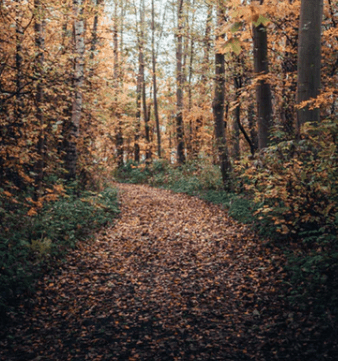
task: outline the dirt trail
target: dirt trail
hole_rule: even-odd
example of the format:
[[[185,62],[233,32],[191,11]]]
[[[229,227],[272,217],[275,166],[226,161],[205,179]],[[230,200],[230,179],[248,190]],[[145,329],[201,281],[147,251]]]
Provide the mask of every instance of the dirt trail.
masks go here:
[[[115,226],[100,233],[94,242],[83,243],[67,257],[67,261],[53,274],[46,275],[30,307],[22,305],[23,315],[17,315],[7,338],[0,343],[0,360],[15,360],[131,360],[261,360],[292,357],[283,347],[291,341],[278,335],[286,324],[287,318],[280,310],[282,302],[278,289],[280,269],[278,256],[270,257],[271,249],[262,246],[248,229],[229,218],[221,208],[207,203],[196,198],[139,185],[117,185],[120,189],[121,217]]]

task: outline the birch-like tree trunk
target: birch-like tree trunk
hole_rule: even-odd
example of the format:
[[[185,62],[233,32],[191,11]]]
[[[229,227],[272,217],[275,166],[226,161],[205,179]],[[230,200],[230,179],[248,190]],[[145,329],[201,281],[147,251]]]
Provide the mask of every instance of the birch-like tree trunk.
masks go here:
[[[221,170],[224,188],[227,192],[231,189],[230,174],[231,168],[228,156],[225,132],[224,115],[225,106],[224,108],[225,96],[225,61],[224,54],[216,49],[215,60],[215,85],[213,105],[214,124],[215,132],[215,137],[217,157]],[[223,5],[221,1],[218,1],[217,8],[217,21],[218,29],[220,29],[224,21],[224,12],[222,7]],[[217,34],[216,38],[216,42],[222,38],[223,35]]]
[[[298,54],[298,64],[297,103],[299,104],[312,98],[316,98],[319,94],[321,70],[321,29],[323,10],[323,0],[301,0],[301,9],[299,31]],[[320,119],[320,113],[318,108],[311,109],[307,106],[298,111],[297,130],[299,132],[302,125],[306,122],[311,122],[318,123]]]
[[[79,136],[79,130],[83,104],[83,98],[82,91],[84,79],[84,55],[85,51],[84,32],[83,5],[83,0],[73,0],[73,14],[74,18],[73,22],[74,60],[73,94],[73,97],[70,126],[68,130],[66,147],[65,168],[67,172],[66,178],[70,180],[76,178],[77,162],[78,157],[77,150],[77,140]]]

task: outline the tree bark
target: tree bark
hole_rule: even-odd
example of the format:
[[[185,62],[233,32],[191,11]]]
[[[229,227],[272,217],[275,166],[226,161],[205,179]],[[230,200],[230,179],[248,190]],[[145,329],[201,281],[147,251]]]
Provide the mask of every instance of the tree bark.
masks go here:
[[[184,76],[182,66],[183,44],[183,0],[179,0],[178,5],[178,28],[176,36],[177,40],[176,59],[177,85],[176,95],[177,101],[176,124],[177,150],[177,161],[180,165],[185,162],[184,145],[184,135],[183,112],[183,80]]]
[[[119,35],[118,22],[119,17],[118,16],[118,4],[119,3],[115,2],[114,16],[113,35],[113,40],[114,62],[114,81],[115,97],[115,101],[116,107],[118,102],[118,96],[120,88],[120,75],[119,52],[119,43],[118,39]],[[121,115],[119,111],[114,110],[114,114],[117,118],[118,122],[116,129],[116,136],[117,162],[118,167],[121,168],[124,164],[124,140],[123,135]]]
[[[36,103],[36,118],[38,122],[39,129],[39,133],[37,147],[37,152],[38,158],[35,167],[35,171],[36,175],[35,180],[35,197],[37,198],[41,188],[44,174],[45,154],[45,129],[44,122],[45,124],[42,108],[44,97],[43,81],[44,71],[44,55],[45,45],[44,30],[45,24],[42,6],[40,0],[34,0],[35,18],[34,31],[35,29],[35,44],[37,56],[36,55],[34,70],[37,81],[35,101]]]
[[[301,0],[301,7],[299,31],[298,56],[298,61],[297,104],[317,97],[319,93],[321,72],[320,73],[321,63],[321,29],[323,10],[323,0]],[[320,112],[318,108],[314,109],[309,109],[309,105],[298,110],[297,125],[297,132],[299,133],[301,126],[306,122],[311,122],[318,123],[320,119]]]
[[[220,166],[223,182],[224,189],[228,192],[231,188],[230,173],[231,168],[228,156],[225,132],[224,116],[225,86],[225,61],[224,54],[220,52],[216,49],[215,60],[215,85],[213,105],[214,124],[215,132],[216,149],[218,162]],[[224,13],[221,2],[219,0],[217,7],[217,24],[220,29],[224,20]],[[215,40],[220,40],[223,35],[218,34]]]
[[[140,48],[139,51],[139,69],[137,77],[136,98],[136,123],[135,127],[134,146],[134,161],[138,163],[140,162],[140,149],[139,140],[140,136],[141,118],[141,99],[142,83],[141,76],[142,78],[141,65],[142,61]]]
[[[93,25],[91,33],[90,54],[90,65],[88,77],[90,80],[93,76],[94,72],[94,64],[95,52],[97,48],[98,38],[98,31],[99,15],[100,9],[99,9],[102,0],[92,0],[93,4],[95,8],[95,13],[93,21]]]
[[[260,150],[268,146],[269,145],[272,122],[272,105],[270,84],[264,79],[258,81],[256,88],[257,117],[258,121],[258,146]],[[257,76],[269,74],[268,59],[268,55],[267,28],[262,24],[257,26],[253,25],[254,47],[254,70]],[[260,0],[261,4],[264,2]]]
[[[242,81],[241,76],[235,76],[234,81],[235,88],[236,90],[235,95],[237,104],[235,110],[234,108],[234,113],[233,117],[234,117],[232,124],[232,155],[235,160],[239,160],[240,156],[240,152],[239,137],[240,134],[239,129],[241,113],[240,96],[240,90],[242,86]]]
[[[66,179],[71,180],[76,178],[77,162],[78,155],[77,152],[77,140],[79,136],[79,129],[82,112],[83,99],[82,94],[82,90],[84,78],[84,54],[85,50],[84,33],[83,4],[81,0],[73,0],[73,8],[74,20],[73,24],[74,40],[74,71],[73,86],[74,90],[71,117],[71,121],[68,134],[67,135],[67,140],[65,164],[65,168],[67,172]]]
[[[211,35],[212,14],[213,6],[210,4],[208,4],[207,13],[205,32],[204,40],[203,41],[204,45],[203,50],[203,57],[202,74],[201,79],[203,87],[203,91],[205,94],[206,90],[206,86],[204,85],[207,80],[207,74],[209,67],[209,57],[211,46],[211,38],[210,33]]]
[[[145,42],[145,1],[143,0],[141,1],[140,16],[140,56],[141,86],[142,110],[143,116],[145,129],[146,151],[146,160],[148,161],[152,158],[151,148],[150,133],[149,120],[147,105],[146,83],[145,78],[145,62],[144,58]]]
[[[23,38],[24,32],[23,27],[21,21],[22,15],[23,17],[22,11],[20,7],[21,5],[19,0],[15,0],[15,21],[16,43],[15,63],[16,69],[16,98],[15,117],[15,121],[17,124],[17,128],[21,123],[23,113],[24,103],[23,105],[22,91],[23,73],[22,75],[23,59],[22,53],[23,51]],[[13,138],[17,138],[17,132],[14,126],[13,131]]]
[[[153,84],[153,93],[154,109],[154,113],[156,125],[157,141],[157,153],[159,158],[161,158],[161,139],[160,122],[158,109],[157,92],[157,84],[156,63],[155,41],[155,15],[154,0],[152,0],[152,25],[151,23],[152,31],[152,62]]]

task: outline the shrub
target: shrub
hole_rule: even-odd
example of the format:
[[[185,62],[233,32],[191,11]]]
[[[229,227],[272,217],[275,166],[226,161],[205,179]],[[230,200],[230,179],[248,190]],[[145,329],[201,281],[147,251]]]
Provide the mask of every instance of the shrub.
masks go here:
[[[148,179],[151,175],[151,172],[148,165],[144,163],[140,164],[137,163],[133,161],[129,161],[122,167],[117,169],[114,173],[114,177],[119,181],[125,183],[146,183]]]
[[[338,123],[326,121],[317,126],[307,125],[302,134],[301,141],[284,141],[266,149],[262,157],[250,166],[243,167],[243,177],[246,190],[251,193],[259,206],[256,212],[257,217],[260,222],[259,227],[263,230],[269,223],[271,229],[275,229],[282,239],[289,241],[294,247],[293,251],[288,253],[288,266],[292,276],[291,280],[294,286],[291,299],[294,303],[299,299],[310,296],[313,300],[311,304],[337,311],[336,302],[338,295],[338,270],[337,263],[338,245],[337,238],[338,224],[337,220],[338,208]]]
[[[27,215],[29,208],[22,203],[13,204],[7,200],[3,199],[0,208],[9,210],[2,215],[0,239],[0,314],[8,307],[9,301],[26,290],[31,288],[34,280],[40,272],[42,267],[50,261],[58,258],[70,248],[74,247],[77,241],[82,240],[90,235],[93,230],[112,222],[118,213],[117,196],[116,190],[108,188],[99,194],[84,192],[79,196],[74,195],[72,191],[55,201],[48,202],[33,216]]]

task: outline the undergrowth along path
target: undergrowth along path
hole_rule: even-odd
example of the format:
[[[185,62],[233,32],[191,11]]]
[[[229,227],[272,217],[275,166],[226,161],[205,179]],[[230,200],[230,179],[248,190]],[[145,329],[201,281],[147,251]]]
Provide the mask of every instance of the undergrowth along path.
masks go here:
[[[21,313],[12,314],[12,324],[0,344],[0,359],[9,361],[20,360],[131,360],[255,360],[292,359],[302,360],[299,355],[306,352],[306,332],[288,326],[296,316],[285,311],[284,297],[280,288],[284,275],[281,265],[284,261],[280,251],[263,245],[248,228],[231,219],[221,207],[207,203],[197,198],[140,185],[119,184],[120,193],[121,217],[116,225],[101,232],[94,241],[79,244],[76,250],[68,255],[66,261],[52,274],[48,274],[39,284],[37,293],[31,301],[22,304]]]

